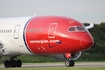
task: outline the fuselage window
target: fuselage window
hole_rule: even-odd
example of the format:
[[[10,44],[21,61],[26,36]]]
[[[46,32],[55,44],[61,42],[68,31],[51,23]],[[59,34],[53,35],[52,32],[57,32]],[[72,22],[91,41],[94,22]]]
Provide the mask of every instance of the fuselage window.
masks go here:
[[[5,30],[2,30],[2,34],[3,32]]]
[[[12,30],[0,30],[0,33],[12,33]]]
[[[27,32],[43,32],[44,29],[42,28],[30,28],[32,29],[27,29]]]

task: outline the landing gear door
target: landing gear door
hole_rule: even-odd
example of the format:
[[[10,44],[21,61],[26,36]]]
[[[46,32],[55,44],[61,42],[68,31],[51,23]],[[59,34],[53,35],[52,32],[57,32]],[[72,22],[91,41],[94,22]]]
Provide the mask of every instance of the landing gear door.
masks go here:
[[[48,38],[55,38],[55,33],[58,23],[51,23],[49,27],[48,34]]]
[[[16,25],[14,29],[14,35],[13,33],[14,39],[19,39],[19,33],[20,25]]]

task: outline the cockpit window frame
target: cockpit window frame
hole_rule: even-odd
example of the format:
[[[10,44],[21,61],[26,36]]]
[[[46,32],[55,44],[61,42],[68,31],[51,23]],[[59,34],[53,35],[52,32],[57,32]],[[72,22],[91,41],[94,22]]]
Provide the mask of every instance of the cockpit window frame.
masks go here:
[[[85,32],[86,30],[87,29],[83,26],[71,26],[68,28],[68,32]],[[74,31],[70,31],[70,28],[73,27],[76,29]],[[84,30],[80,30],[76,27],[82,27],[83,29]]]

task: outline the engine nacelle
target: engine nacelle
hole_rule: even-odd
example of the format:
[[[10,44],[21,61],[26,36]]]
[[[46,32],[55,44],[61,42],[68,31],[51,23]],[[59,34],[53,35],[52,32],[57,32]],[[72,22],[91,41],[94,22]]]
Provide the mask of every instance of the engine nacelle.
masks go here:
[[[3,51],[1,50],[3,47],[3,45],[0,41],[0,57],[2,57],[3,53]]]
[[[58,55],[50,55],[51,57],[57,60],[61,61],[65,61],[66,59],[64,55],[60,54]]]
[[[66,56],[64,55],[66,54],[60,54],[58,55],[50,55],[51,57],[58,60],[63,61],[67,60]],[[71,55],[71,59],[70,57],[69,60],[76,60],[80,57],[82,52],[77,52],[79,53],[73,53],[69,54]]]
[[[0,59],[3,55],[3,53],[0,49]]]
[[[72,58],[69,59],[71,60],[76,60],[81,56],[82,52],[77,52],[79,53],[73,53],[71,54]]]

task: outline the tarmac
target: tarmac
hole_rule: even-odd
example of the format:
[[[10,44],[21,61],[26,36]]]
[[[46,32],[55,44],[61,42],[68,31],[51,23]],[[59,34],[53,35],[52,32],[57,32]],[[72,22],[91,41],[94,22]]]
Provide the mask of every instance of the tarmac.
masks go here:
[[[23,63],[22,68],[33,68],[46,67],[65,67],[65,63],[61,62],[58,62],[54,63]],[[105,67],[105,62],[76,62],[74,67]],[[4,66],[2,65],[0,65],[0,68],[4,68]]]

